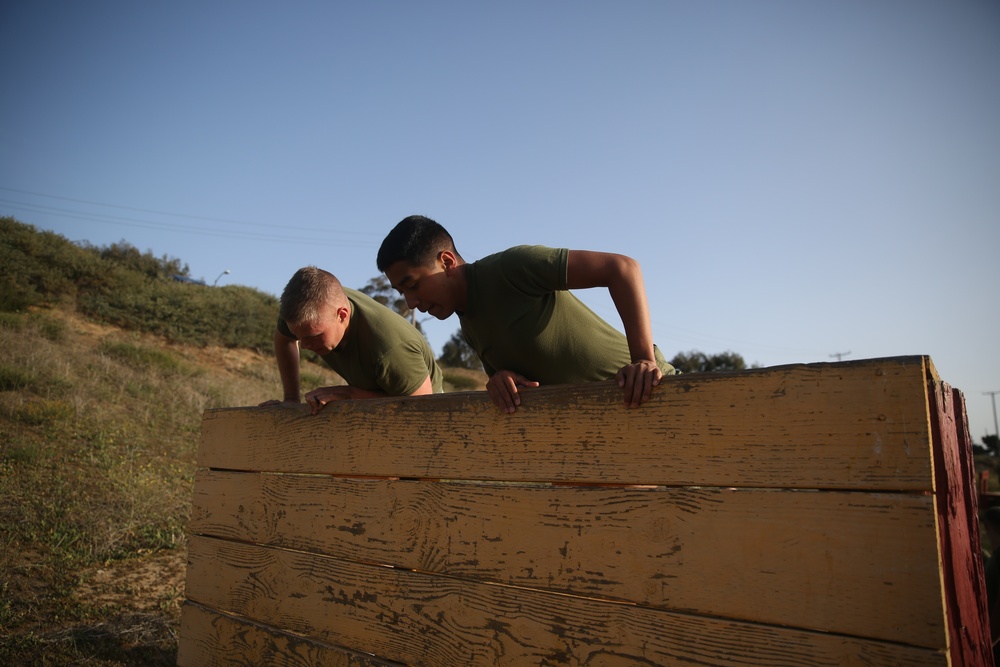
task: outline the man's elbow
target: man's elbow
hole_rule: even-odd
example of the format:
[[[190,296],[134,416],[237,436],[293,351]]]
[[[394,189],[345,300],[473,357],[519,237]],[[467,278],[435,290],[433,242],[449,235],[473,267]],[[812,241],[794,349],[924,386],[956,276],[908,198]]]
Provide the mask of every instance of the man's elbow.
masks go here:
[[[609,276],[608,280],[609,284],[634,284],[642,281],[642,276],[641,267],[637,259],[624,255],[616,254],[612,256],[609,268]]]

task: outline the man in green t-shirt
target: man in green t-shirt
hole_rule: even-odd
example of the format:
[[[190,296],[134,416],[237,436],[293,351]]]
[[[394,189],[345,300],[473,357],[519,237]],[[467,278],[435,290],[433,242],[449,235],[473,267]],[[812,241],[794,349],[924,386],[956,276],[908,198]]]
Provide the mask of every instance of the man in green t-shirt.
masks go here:
[[[314,414],[327,403],[336,400],[429,394],[442,392],[442,375],[427,341],[417,329],[398,314],[359,291],[343,287],[335,275],[311,265],[296,272],[285,287],[280,300],[279,317],[274,335],[274,348],[284,393],[284,401],[270,400],[260,404],[300,403],[299,346],[316,353],[347,382],[347,386],[320,387],[306,393],[305,399]]]
[[[467,264],[455,248],[452,237],[441,225],[424,216],[411,216],[398,223],[382,242],[377,258],[378,267],[405,298],[409,306],[443,320],[457,312],[466,340],[479,356],[490,379],[486,386],[495,405],[510,413],[521,403],[517,388],[544,384],[577,383],[615,378],[624,390],[626,406],[637,407],[648,398],[663,376],[676,372],[653,343],[648,307],[639,265],[635,260],[619,254],[528,246],[518,246]],[[606,286],[619,312],[626,332],[625,336],[585,306],[568,290]]]

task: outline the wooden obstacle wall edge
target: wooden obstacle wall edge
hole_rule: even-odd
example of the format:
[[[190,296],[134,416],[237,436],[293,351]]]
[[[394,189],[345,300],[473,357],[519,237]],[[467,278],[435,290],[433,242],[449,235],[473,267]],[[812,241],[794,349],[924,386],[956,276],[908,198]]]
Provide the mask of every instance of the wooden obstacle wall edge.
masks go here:
[[[978,515],[978,499],[975,470],[963,394],[939,379],[933,366],[928,362],[928,390],[934,457],[940,547],[951,660],[953,665],[994,665],[990,636]]]
[[[933,482],[923,357],[848,363],[788,366],[729,374],[704,374],[666,378],[645,407],[626,409],[615,381],[526,390],[517,415],[498,412],[484,392],[332,403],[313,418],[308,410],[239,408],[206,411],[197,463],[204,468],[417,478],[480,479],[499,481],[560,481],[678,486],[885,490],[892,492],[933,492]],[[350,442],[343,443],[340,433],[350,433]]]

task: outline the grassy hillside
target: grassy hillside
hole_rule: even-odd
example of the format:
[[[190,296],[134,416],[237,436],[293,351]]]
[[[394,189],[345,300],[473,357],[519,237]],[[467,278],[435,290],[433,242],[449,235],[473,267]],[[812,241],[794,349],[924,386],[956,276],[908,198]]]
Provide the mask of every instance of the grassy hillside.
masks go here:
[[[178,606],[183,593],[184,531],[188,516],[201,414],[205,408],[253,404],[278,394],[278,377],[271,358],[245,349],[170,344],[161,338],[98,324],[62,310],[36,310],[0,317],[0,473],[0,664],[64,665],[173,664]],[[337,382],[333,373],[310,365],[309,374]]]
[[[176,633],[184,580],[185,539],[201,416],[207,408],[255,404],[280,395],[280,383],[269,347],[277,304],[272,296],[242,287],[211,288],[174,281],[173,273],[187,274],[178,261],[140,253],[126,244],[104,249],[76,246],[60,236],[39,231],[8,218],[0,218],[0,643],[0,665],[174,665],[176,657]],[[304,388],[341,382],[331,370],[308,361],[303,364]],[[483,375],[451,370],[446,375],[457,389],[482,388]]]
[[[143,253],[124,242],[101,248],[77,245],[57,234],[39,231],[10,217],[0,217],[0,311],[20,311],[32,306],[61,306],[96,320],[132,330],[160,335],[173,342],[192,344],[269,349],[277,307],[277,298],[257,290],[235,285],[213,288],[176,280],[175,276],[189,278],[187,266],[175,258],[157,257],[149,251]]]

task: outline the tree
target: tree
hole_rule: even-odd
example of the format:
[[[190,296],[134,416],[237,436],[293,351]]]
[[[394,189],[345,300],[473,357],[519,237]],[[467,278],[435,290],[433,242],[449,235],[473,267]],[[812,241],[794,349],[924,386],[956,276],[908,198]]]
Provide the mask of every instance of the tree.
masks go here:
[[[740,354],[730,351],[709,355],[696,350],[692,350],[688,352],[679,352],[669,363],[683,373],[716,372],[745,370],[747,366],[745,361]],[[758,367],[755,363],[753,367]]]
[[[371,279],[364,287],[359,290],[378,302],[392,309],[411,322],[420,332],[424,333],[420,323],[416,318],[416,312],[408,307],[404,298],[392,288],[387,279],[381,274]]]
[[[443,346],[441,355],[438,361],[441,365],[453,368],[462,368],[480,371],[484,370],[477,354],[468,343],[462,332],[458,329]]]
[[[1000,455],[1000,437],[994,434],[992,435],[984,435],[982,438],[982,446],[991,454],[996,455]]]

